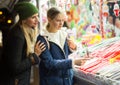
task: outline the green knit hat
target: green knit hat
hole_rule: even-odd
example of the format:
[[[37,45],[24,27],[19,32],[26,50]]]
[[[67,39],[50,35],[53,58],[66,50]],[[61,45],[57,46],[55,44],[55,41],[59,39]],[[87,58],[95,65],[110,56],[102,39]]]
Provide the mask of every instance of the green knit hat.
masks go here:
[[[20,2],[16,4],[14,8],[15,11],[19,14],[20,20],[23,20],[28,18],[37,13],[38,13],[38,11],[37,7],[35,7],[32,3],[28,2]]]

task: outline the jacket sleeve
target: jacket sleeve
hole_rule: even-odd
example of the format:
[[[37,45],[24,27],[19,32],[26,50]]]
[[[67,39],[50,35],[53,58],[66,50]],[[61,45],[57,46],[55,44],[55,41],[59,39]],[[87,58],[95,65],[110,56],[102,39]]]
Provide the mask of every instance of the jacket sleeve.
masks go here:
[[[22,32],[17,32],[16,30],[16,33],[11,34],[11,36],[8,41],[7,44],[6,48],[5,49],[5,53],[7,64],[7,68],[9,68],[10,69],[12,73],[17,74],[18,74],[31,69],[32,62],[31,61],[30,57],[26,55],[26,43],[25,45],[26,42],[24,37],[22,33],[21,35]],[[38,57],[34,54],[31,55],[35,58]]]
[[[53,70],[54,68],[54,70],[57,69],[57,70],[64,69],[68,69],[72,68],[72,60],[70,59],[53,59],[51,54],[47,45],[47,43],[43,37],[42,36],[38,36],[37,40],[39,40],[45,43],[46,47],[46,50],[43,52],[42,53],[40,56],[41,60],[44,64],[47,69]]]

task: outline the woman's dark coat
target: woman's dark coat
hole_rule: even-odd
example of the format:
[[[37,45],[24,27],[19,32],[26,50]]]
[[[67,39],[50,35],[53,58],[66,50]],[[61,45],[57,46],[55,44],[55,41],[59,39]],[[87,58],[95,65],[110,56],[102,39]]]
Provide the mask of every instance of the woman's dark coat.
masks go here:
[[[0,85],[30,85],[30,80],[31,68],[32,64],[30,59],[31,58],[27,56],[26,51],[27,46],[26,41],[22,30],[18,25],[12,29],[8,35],[8,39],[6,41],[5,45],[3,47],[3,51],[1,68],[2,67],[0,75],[1,79],[0,77]],[[34,54],[31,55],[37,60],[37,56]],[[35,62],[38,63],[38,61]]]

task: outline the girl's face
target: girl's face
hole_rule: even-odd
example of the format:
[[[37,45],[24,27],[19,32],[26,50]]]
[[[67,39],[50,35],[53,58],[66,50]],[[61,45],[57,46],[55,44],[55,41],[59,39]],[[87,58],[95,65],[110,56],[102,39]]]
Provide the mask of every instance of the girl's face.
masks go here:
[[[38,12],[37,14],[35,14],[32,16],[26,19],[25,22],[26,25],[31,28],[36,28],[38,25],[39,20],[38,16]]]
[[[62,28],[60,27],[62,27],[64,22],[64,18],[63,14],[58,14],[52,21],[50,18],[49,22],[50,24],[50,28],[54,28],[54,30],[58,30]]]

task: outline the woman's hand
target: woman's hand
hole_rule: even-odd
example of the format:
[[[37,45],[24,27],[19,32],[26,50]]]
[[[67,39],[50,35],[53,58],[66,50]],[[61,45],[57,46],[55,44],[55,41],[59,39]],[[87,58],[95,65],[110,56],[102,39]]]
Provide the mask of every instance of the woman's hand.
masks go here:
[[[41,56],[40,55],[46,48],[44,43],[39,41],[35,44],[34,51],[37,56]]]

